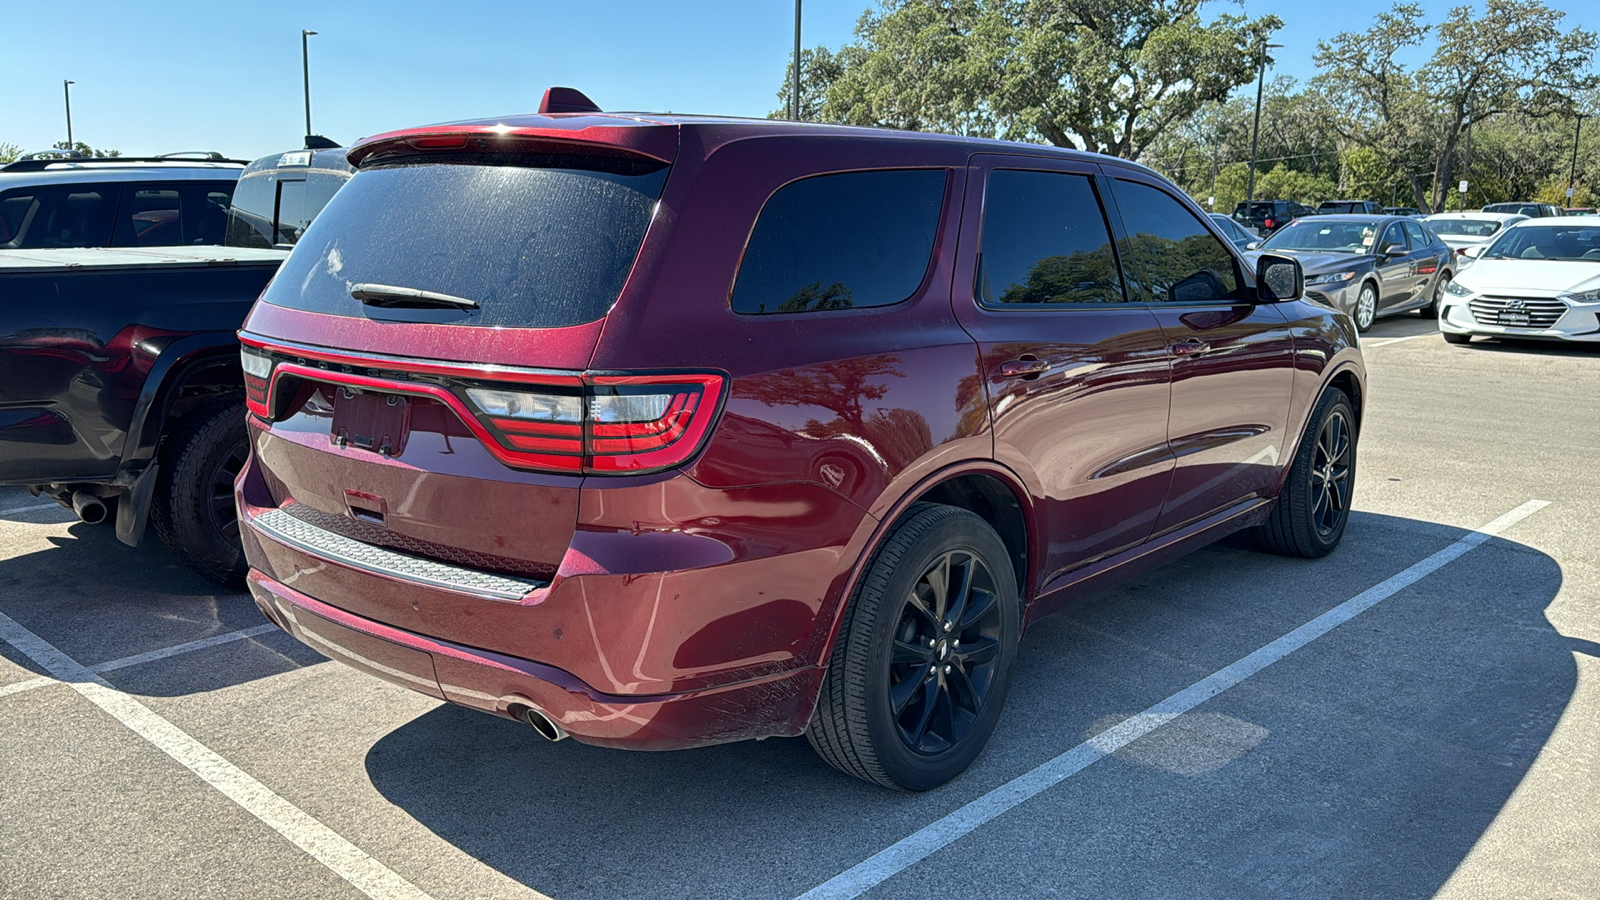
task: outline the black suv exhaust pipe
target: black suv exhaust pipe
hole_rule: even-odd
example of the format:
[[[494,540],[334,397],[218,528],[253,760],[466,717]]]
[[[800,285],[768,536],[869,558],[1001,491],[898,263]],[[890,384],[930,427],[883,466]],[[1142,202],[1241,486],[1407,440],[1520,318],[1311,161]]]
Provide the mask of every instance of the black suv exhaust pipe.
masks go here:
[[[92,525],[104,522],[107,516],[106,506],[100,498],[80,490],[73,493],[71,497],[71,506],[82,522]]]

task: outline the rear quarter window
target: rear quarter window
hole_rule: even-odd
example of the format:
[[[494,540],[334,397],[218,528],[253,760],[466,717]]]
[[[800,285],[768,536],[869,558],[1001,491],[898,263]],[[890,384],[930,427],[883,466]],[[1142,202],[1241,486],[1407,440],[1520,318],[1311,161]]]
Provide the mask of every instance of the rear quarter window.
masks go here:
[[[947,172],[943,168],[857,172],[816,176],[787,184],[769,197],[754,226],[732,290],[730,305],[737,314],[766,314],[877,307],[900,303],[915,294],[929,267],[946,190]]]

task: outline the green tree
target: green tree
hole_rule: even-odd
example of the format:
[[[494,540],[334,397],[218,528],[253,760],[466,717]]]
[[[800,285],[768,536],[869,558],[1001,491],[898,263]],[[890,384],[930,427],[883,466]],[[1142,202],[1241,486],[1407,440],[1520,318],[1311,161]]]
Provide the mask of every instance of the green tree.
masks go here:
[[[55,143],[52,149],[61,150],[74,150],[85,156],[97,158],[112,158],[122,156],[119,150],[104,150],[96,149],[81,141],[75,142],[70,145],[64,141]]]
[[[859,20],[854,41],[832,55],[839,72],[826,86],[818,120],[1040,141],[1137,159],[1168,129],[1194,115],[1205,104],[1222,99],[1254,76],[1257,42],[1283,24],[1275,15],[1252,19],[1229,13],[1202,18],[1207,0],[886,0]],[[819,63],[819,79],[829,75]]]
[[[16,160],[22,153],[20,146],[8,143],[0,143],[0,164],[5,164]]]
[[[1353,199],[1369,199],[1386,203],[1406,181],[1395,164],[1371,146],[1358,146],[1345,153],[1344,162],[1346,182],[1345,192]]]

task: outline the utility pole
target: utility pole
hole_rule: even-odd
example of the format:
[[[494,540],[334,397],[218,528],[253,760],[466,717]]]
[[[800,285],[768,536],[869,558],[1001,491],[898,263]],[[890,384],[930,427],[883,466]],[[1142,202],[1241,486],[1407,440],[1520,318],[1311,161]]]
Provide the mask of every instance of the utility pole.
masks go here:
[[[1575,188],[1575,175],[1576,161],[1581,133],[1581,124],[1585,115],[1577,112],[1574,143],[1569,174],[1568,198],[1569,202],[1572,200]]]
[[[73,136],[70,103],[70,85],[76,82],[69,80],[64,80],[63,84],[64,88],[67,133],[67,151],[72,151],[75,147]]]
[[[1269,48],[1279,48],[1283,45],[1271,44],[1267,43],[1265,34],[1260,37],[1261,45],[1259,60],[1258,89],[1256,101],[1247,187],[1247,202],[1253,200],[1261,108],[1264,85],[1265,61],[1266,53]]]
[[[305,107],[305,132],[307,136],[313,134],[311,120],[311,106],[309,82],[308,37],[318,33],[314,31],[302,30],[302,46]]]
[[[802,0],[796,0],[795,5],[794,46],[791,113],[791,119],[798,122],[801,117],[801,103],[800,99],[801,87],[801,26]]]

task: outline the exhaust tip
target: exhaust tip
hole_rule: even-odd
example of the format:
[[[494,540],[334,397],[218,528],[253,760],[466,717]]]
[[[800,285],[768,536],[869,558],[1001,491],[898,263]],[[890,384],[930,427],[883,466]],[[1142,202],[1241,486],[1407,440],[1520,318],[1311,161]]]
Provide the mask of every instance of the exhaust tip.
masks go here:
[[[549,741],[554,742],[562,740],[568,737],[567,732],[551,718],[541,711],[533,707],[522,704],[514,704],[508,709],[517,719],[529,725],[542,737]]]
[[[104,503],[100,498],[82,491],[73,492],[71,500],[73,510],[83,522],[91,525],[103,523],[107,516],[107,511]]]

